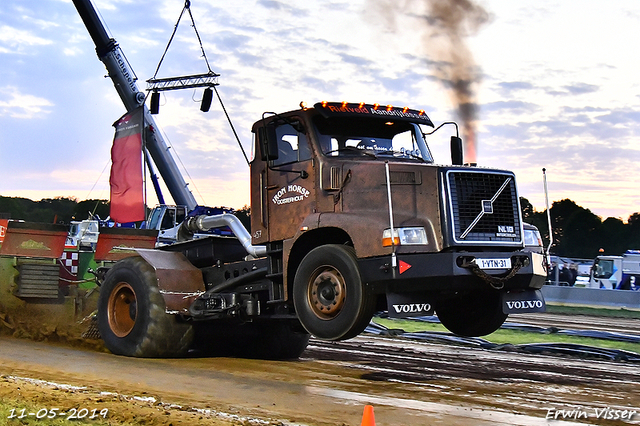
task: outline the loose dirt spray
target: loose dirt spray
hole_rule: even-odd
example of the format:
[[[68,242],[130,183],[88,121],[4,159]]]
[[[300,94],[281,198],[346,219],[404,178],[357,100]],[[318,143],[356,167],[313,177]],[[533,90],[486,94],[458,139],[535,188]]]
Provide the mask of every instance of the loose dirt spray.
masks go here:
[[[474,35],[485,24],[491,19],[489,13],[479,5],[469,0],[367,0],[367,8],[382,17],[391,31],[406,30],[418,30],[422,35],[421,50],[426,58],[430,74],[448,89],[462,125],[462,136],[465,143],[464,160],[469,163],[475,163],[477,156],[477,131],[476,133],[478,107],[476,99],[476,90],[481,78],[481,73],[465,41],[467,37]],[[397,21],[402,18],[409,18],[411,24],[409,28],[405,25],[399,26]]]

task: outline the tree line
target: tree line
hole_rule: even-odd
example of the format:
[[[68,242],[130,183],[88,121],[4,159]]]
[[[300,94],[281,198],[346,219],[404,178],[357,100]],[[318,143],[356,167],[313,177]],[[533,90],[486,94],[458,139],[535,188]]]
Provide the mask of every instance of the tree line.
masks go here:
[[[626,223],[618,218],[609,217],[603,220],[588,209],[579,206],[573,201],[569,199],[562,200],[553,202],[550,212],[553,235],[553,244],[550,252],[560,256],[591,259],[600,254],[613,255],[619,255],[630,249],[640,249],[640,212],[634,213],[629,217]],[[526,198],[521,197],[521,207],[524,221],[536,226],[542,235],[545,248],[549,243],[548,221],[546,210],[537,212]]]
[[[25,198],[0,196],[0,218],[8,219],[23,220],[31,222],[50,223],[59,223],[68,224],[73,220],[81,220],[88,219],[92,214],[98,216],[102,219],[106,219],[109,215],[109,204],[108,200],[93,199],[80,201],[74,198],[60,197],[42,199],[39,201],[35,201]]]
[[[79,221],[98,216],[102,220],[108,219],[110,212],[110,204],[109,200],[93,199],[79,201],[74,198],[62,197],[46,198],[39,201],[35,201],[25,198],[0,196],[0,219],[9,219],[22,220],[31,222],[69,224],[73,221]],[[246,228],[250,230],[250,206],[245,206],[241,209],[237,210],[233,213],[239,218]]]
[[[601,253],[601,248],[605,254],[619,255],[629,249],[640,249],[640,212],[631,215],[626,223],[619,219],[610,217],[604,220],[587,209],[579,206],[569,198],[554,202],[550,209],[553,232],[553,243],[551,252],[561,256],[591,259]],[[0,218],[17,219],[33,222],[69,224],[73,220],[84,220],[93,214],[105,220],[109,215],[109,201],[96,199],[80,201],[74,198],[58,197],[35,201],[25,198],[0,196]],[[521,207],[524,221],[536,226],[543,237],[544,247],[548,246],[549,239],[546,210],[537,212],[526,198],[521,197]],[[249,223],[250,207],[246,206],[235,213],[247,227]]]

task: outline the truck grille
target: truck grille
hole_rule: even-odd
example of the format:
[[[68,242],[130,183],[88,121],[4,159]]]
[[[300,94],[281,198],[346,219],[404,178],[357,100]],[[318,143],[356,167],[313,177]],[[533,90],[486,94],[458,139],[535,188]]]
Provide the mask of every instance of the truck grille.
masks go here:
[[[514,175],[509,173],[463,172],[448,170],[447,175],[448,188],[450,199],[450,206],[451,222],[453,226],[453,238],[456,243],[468,243],[521,245],[522,241],[520,213]]]

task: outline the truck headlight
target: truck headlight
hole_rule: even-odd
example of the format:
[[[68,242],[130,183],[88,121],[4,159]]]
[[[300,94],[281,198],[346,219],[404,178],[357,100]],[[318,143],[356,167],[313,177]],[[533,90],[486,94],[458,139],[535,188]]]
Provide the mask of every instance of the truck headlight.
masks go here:
[[[391,237],[391,229],[386,229],[383,231],[382,244],[385,248],[394,245],[424,245],[428,244],[427,236],[424,227],[402,227],[400,228],[394,228],[394,233],[393,244]]]

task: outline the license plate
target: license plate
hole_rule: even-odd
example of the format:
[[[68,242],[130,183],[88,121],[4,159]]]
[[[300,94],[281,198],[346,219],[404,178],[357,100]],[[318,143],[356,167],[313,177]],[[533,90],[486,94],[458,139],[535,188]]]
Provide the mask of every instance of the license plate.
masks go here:
[[[476,262],[479,267],[484,270],[499,269],[511,269],[511,258],[476,258]]]

